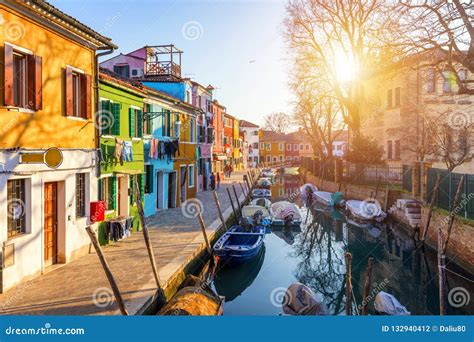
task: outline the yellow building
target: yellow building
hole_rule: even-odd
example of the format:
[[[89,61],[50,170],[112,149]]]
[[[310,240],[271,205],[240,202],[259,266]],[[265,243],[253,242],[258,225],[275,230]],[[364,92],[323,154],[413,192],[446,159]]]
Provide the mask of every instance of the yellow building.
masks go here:
[[[116,47],[111,41],[42,0],[20,1],[7,0],[0,3],[0,44],[3,52],[0,79],[3,84],[0,99],[0,223],[1,231],[0,238],[3,260],[1,292],[26,279],[42,273],[50,266],[56,263],[65,263],[88,250],[89,239],[83,227],[91,224],[90,202],[97,200],[97,175],[99,168],[95,122],[96,54],[98,49],[111,51]]]
[[[234,118],[233,123],[233,139],[234,145],[233,152],[234,164],[235,170],[241,170],[244,168],[243,161],[243,142],[240,138],[239,120],[236,118]]]
[[[259,154],[260,162],[263,162],[267,164],[272,163],[281,162],[285,160],[285,143],[286,139],[284,134],[277,133],[272,131],[260,130],[259,133]]]

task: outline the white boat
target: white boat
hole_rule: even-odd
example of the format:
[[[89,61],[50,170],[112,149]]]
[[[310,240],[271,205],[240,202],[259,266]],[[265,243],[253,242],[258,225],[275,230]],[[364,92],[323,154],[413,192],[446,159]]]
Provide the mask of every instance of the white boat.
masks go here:
[[[281,226],[288,225],[300,225],[302,220],[301,218],[301,214],[298,207],[293,203],[286,201],[280,201],[272,204],[271,208],[273,216],[273,225]]]
[[[270,199],[272,195],[271,190],[265,189],[254,189],[251,194],[252,198],[252,199],[261,198],[266,198]]]
[[[381,290],[376,296],[374,302],[374,307],[377,312],[384,315],[399,316],[405,316],[410,315],[410,312],[392,295]]]
[[[255,198],[257,199],[253,199],[250,203],[250,205],[259,206],[263,207],[270,211],[271,211],[271,206],[272,202],[269,199],[265,198]]]
[[[242,218],[244,218],[247,222],[251,222],[255,225],[260,225],[267,226],[271,225],[273,219],[272,215],[270,211],[264,207],[257,205],[248,205],[242,207]],[[261,221],[260,222],[256,222],[254,221],[257,216],[259,216],[260,213],[261,217],[260,216]]]
[[[263,170],[261,174],[261,177],[266,178],[274,179],[273,178],[275,177],[275,173],[270,169],[265,169],[267,170]]]
[[[347,200],[345,203],[345,207],[348,212],[355,218],[353,219],[359,220],[363,222],[382,222],[386,217],[386,213],[381,210],[380,206],[377,201],[365,200],[366,201],[354,200]]]

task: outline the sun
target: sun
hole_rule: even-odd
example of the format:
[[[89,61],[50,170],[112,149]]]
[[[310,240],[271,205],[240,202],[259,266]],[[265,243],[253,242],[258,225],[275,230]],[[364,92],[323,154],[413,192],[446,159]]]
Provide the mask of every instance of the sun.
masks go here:
[[[335,54],[334,61],[334,71],[336,79],[339,83],[348,83],[356,79],[358,75],[358,67],[356,62],[354,58],[349,54],[343,51],[339,51],[339,52]]]

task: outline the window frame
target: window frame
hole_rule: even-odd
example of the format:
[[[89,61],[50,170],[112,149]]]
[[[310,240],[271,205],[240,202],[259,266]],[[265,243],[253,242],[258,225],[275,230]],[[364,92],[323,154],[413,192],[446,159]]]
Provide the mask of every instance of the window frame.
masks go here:
[[[86,217],[87,214],[86,209],[86,173],[76,173],[75,176],[75,182],[76,180],[75,189],[75,200],[76,218],[81,218]]]
[[[191,164],[189,164],[188,167],[188,188],[194,188],[195,184],[195,165]]]
[[[22,178],[23,179],[15,179],[7,180],[7,240],[10,240],[28,234],[27,222],[26,213],[26,192],[27,188],[26,179]],[[13,203],[16,203],[20,205],[21,213],[19,218],[13,219],[12,214],[10,214],[11,209],[8,205]],[[19,196],[14,197],[10,190],[10,186],[12,189],[15,185],[11,185],[9,184],[20,183],[20,191]],[[15,233],[13,233],[13,224],[15,221]]]

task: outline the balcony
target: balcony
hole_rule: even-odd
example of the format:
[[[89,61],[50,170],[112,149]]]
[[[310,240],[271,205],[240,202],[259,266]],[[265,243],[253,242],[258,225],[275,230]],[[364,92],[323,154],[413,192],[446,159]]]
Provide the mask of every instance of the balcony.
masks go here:
[[[146,46],[147,56],[145,66],[145,72],[144,70],[145,77],[156,77],[181,78],[181,57],[182,51],[178,49],[173,45],[162,45],[158,46]]]

